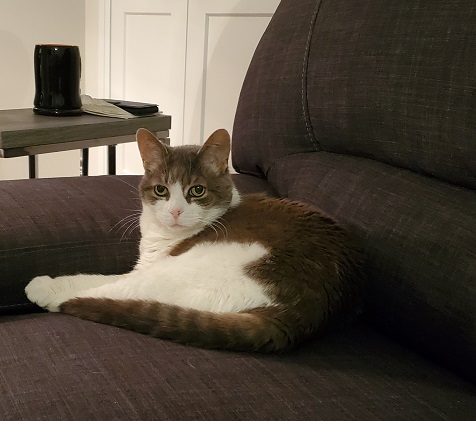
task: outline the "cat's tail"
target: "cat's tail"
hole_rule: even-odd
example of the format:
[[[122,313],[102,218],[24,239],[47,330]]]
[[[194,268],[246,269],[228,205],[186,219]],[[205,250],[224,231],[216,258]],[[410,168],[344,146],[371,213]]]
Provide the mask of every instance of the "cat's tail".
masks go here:
[[[300,341],[310,336],[317,328],[311,320],[300,320],[300,317],[281,306],[265,307],[237,313],[216,313],[183,308],[178,306],[146,301],[132,300],[115,300],[103,298],[85,298],[73,298],[61,304],[59,311],[78,317],[100,323],[116,326],[160,338],[200,347],[227,349],[243,351],[277,352],[292,348]]]

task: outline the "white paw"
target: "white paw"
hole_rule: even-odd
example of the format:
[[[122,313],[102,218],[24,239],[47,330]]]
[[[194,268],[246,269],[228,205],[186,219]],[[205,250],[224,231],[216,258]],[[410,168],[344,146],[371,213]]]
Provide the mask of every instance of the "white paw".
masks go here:
[[[53,312],[59,312],[59,305],[67,298],[63,296],[64,289],[62,283],[58,279],[54,279],[48,276],[40,276],[35,278],[25,287],[25,292],[29,300],[43,308]]]

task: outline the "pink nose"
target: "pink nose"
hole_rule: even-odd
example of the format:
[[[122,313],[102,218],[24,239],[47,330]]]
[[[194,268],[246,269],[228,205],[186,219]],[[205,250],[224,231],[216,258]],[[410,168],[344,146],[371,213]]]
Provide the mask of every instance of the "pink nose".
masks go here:
[[[169,211],[176,220],[183,212],[183,210],[181,209],[174,209]]]

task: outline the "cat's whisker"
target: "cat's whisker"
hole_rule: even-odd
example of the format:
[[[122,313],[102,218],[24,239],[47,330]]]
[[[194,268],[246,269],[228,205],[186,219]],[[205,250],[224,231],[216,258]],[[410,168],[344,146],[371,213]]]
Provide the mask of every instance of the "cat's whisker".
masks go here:
[[[216,235],[216,240],[218,240],[219,236],[219,230],[226,239],[227,236],[227,232],[225,227],[225,230],[223,224],[220,223],[216,221],[214,221],[208,226],[211,228],[215,231]]]
[[[112,232],[117,227],[118,231],[122,229],[126,224],[132,220],[138,220],[139,217],[141,213],[140,211],[135,211],[135,213],[131,214],[126,216],[120,220],[113,226],[110,228],[109,232]]]
[[[135,186],[131,184],[120,178],[116,178],[116,180],[120,181],[134,189],[135,190],[131,192],[133,193],[137,193],[139,190],[138,186]]]
[[[217,233],[218,236],[218,231],[220,231],[226,238],[226,233],[220,225],[220,223],[219,225],[216,221],[211,224],[211,225],[215,230]]]
[[[133,221],[129,221],[129,222],[121,237],[120,242],[125,238],[129,237],[140,225],[138,220],[131,220]],[[124,224],[123,228],[125,226]]]
[[[138,227],[139,229],[139,225],[138,221],[131,221],[124,231],[121,237],[120,241],[121,241],[125,238],[130,236]]]
[[[215,243],[217,239],[218,241],[219,236],[218,229],[220,227],[216,226],[215,225],[215,221],[211,222],[211,223],[207,220],[203,218],[198,218],[198,222],[201,222],[207,224],[207,226],[211,228],[215,233],[216,234],[216,238]]]
[[[216,236],[215,243],[218,239],[218,233],[217,229],[212,225],[214,224],[211,224],[209,225],[212,230],[213,228],[214,233],[215,231]]]
[[[124,217],[113,226],[109,231],[117,230],[117,232],[123,231],[121,237],[119,241],[121,242],[124,238],[129,237],[140,225],[140,219],[141,211],[136,209],[134,210],[130,210],[134,212],[133,213]]]
[[[229,237],[228,236],[228,232],[225,224],[220,221],[220,220],[225,221],[222,217],[218,217],[214,222],[217,226],[223,233],[225,238]]]

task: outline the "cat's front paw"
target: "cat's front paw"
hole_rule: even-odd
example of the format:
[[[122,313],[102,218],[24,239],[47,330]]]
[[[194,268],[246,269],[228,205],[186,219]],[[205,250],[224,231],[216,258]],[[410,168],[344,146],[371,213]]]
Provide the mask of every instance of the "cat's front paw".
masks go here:
[[[47,310],[53,312],[58,312],[60,302],[57,297],[61,294],[61,285],[52,278],[48,276],[39,276],[30,281],[24,290],[27,296],[30,301]]]

